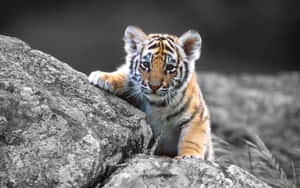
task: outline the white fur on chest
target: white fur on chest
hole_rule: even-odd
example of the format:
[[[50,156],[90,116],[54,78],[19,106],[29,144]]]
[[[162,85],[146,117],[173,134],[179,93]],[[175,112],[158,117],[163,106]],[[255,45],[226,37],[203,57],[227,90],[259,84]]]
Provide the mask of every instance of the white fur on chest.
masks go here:
[[[167,137],[170,136],[171,138],[176,131],[177,127],[175,126],[177,121],[182,117],[178,116],[179,117],[174,117],[170,120],[167,120],[167,117],[171,114],[173,113],[176,108],[170,106],[162,107],[157,107],[149,105],[149,107],[148,105],[145,112],[146,112],[147,119],[152,128],[154,136],[156,137],[160,135],[163,135],[163,137]]]
[[[146,114],[148,123],[151,125],[153,132],[154,136],[156,137],[161,134],[162,134],[163,129],[164,129],[168,126],[168,122],[167,122],[166,118],[169,113],[168,108],[160,108],[154,107],[149,105],[148,107],[147,105],[146,112],[145,110]]]
[[[170,114],[174,113],[174,108],[171,108],[171,106],[163,107],[158,107],[148,106],[147,110],[146,111],[147,119],[152,129],[153,133],[155,139],[158,139],[158,144],[157,146],[159,153],[163,151],[163,154],[172,155],[178,155],[178,144],[181,130],[176,126],[179,119],[183,117],[179,116],[173,118],[168,120],[167,118]]]

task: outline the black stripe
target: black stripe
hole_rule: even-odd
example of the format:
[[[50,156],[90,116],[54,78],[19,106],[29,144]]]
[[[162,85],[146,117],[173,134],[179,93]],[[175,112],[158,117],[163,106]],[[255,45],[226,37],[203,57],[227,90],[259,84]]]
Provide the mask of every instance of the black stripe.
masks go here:
[[[129,70],[130,68],[130,73],[132,74],[134,69],[136,69],[136,65],[133,64],[136,64],[136,61],[134,61],[136,57],[136,55],[135,55],[133,56],[132,57],[130,61],[130,65]],[[132,67],[135,66],[134,68]]]
[[[184,67],[180,66],[179,71],[180,72],[180,76],[182,76],[183,72],[183,68]]]
[[[138,63],[138,60],[135,60],[134,65],[134,70],[136,71]],[[135,59],[136,59],[136,58],[135,57]]]
[[[189,73],[189,69],[188,71],[189,67],[188,69],[188,64],[185,60],[184,62],[184,65],[186,69],[185,72],[184,78],[183,81],[186,81]]]
[[[170,37],[168,35],[167,39],[172,41],[173,42],[175,41]]]
[[[185,83],[188,77],[189,72],[188,67],[188,65],[186,61],[184,61],[185,70],[184,74],[184,78],[183,79],[180,83],[181,84],[179,84],[174,88],[178,89]]]
[[[155,43],[148,47],[149,50],[154,48],[158,48],[159,47],[159,43]]]
[[[175,49],[174,45],[171,43],[173,42],[171,42],[168,40],[167,39],[168,44],[174,49]]]
[[[140,66],[141,69],[145,71],[148,71],[149,68],[145,68],[144,66]]]
[[[166,50],[170,51],[170,53],[171,51],[173,55],[174,51],[167,45],[165,45]]]
[[[190,96],[186,102],[186,103],[181,106],[182,107],[178,109],[174,112],[166,117],[166,118],[168,122],[171,118],[175,117],[180,114],[185,112],[187,108],[190,104],[191,102],[192,96]]]
[[[153,54],[156,55],[157,55],[161,52],[159,51],[158,51]]]
[[[159,35],[152,35],[151,38],[159,38],[161,36]]]
[[[186,69],[187,68],[183,69],[185,67],[182,67],[180,77],[180,79],[178,83],[175,87],[177,89],[179,89],[183,84],[183,79],[186,73]]]
[[[175,89],[179,89],[181,85],[181,81],[182,83],[181,79],[183,72],[182,67],[180,67],[179,72],[180,76],[179,74],[179,78],[180,79],[176,78],[176,83],[174,85]]]
[[[176,127],[180,129],[184,128],[184,125],[190,122],[194,119],[196,115],[199,111],[201,109],[197,108],[188,119],[185,120],[178,124]]]
[[[179,65],[180,61],[181,58],[178,56],[177,60],[176,64],[177,62],[177,67]],[[180,55],[178,54],[180,54],[177,47],[176,49],[175,47],[176,54]]]
[[[150,45],[155,42],[157,41],[155,40],[150,40],[148,43],[148,45]]]

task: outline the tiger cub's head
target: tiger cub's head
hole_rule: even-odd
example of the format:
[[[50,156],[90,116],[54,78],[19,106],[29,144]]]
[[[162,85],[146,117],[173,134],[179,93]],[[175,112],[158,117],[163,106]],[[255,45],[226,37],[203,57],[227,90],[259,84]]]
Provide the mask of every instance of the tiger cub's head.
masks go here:
[[[200,35],[195,31],[190,30],[178,38],[178,37],[166,34],[145,34],[140,28],[133,26],[127,26],[124,36],[125,46],[125,50],[127,54],[127,61],[130,70],[129,75],[130,80],[134,83],[133,92],[138,96],[144,96],[149,102],[158,103],[169,103],[176,94],[183,91],[187,85],[195,68],[195,61],[200,58],[201,39]]]

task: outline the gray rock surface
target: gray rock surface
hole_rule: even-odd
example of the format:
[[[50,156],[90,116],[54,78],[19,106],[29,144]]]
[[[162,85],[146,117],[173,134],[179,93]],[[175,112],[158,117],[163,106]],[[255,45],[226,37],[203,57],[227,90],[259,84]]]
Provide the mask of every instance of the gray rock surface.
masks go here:
[[[104,187],[107,188],[121,188],[125,187],[136,188],[159,187],[168,188],[271,188],[268,185],[263,183],[255,177],[237,166],[232,165],[226,168],[222,167],[215,163],[196,159],[189,159],[177,160],[168,158],[140,155],[126,162],[126,167],[119,170],[114,173]]]
[[[257,115],[258,121],[245,121],[248,117],[249,112],[255,111],[264,100],[263,96],[271,93],[264,93],[256,95],[248,91],[247,85],[243,83],[253,81],[252,77],[239,79],[215,74],[199,74],[199,80],[211,111],[214,129],[225,140],[215,137],[216,163],[198,160],[176,160],[168,158],[146,155],[134,155],[138,153],[146,153],[148,144],[152,136],[150,128],[146,123],[144,114],[126,102],[99,89],[89,84],[85,75],[75,70],[51,56],[37,50],[32,49],[25,43],[17,39],[0,35],[0,188],[23,187],[125,187],[173,187],[235,187],[270,187],[257,178],[265,180],[259,173],[255,173],[253,166],[249,165],[249,156],[245,149],[236,138],[238,134],[244,139],[246,134],[240,128],[247,127],[248,123],[258,131],[262,130],[260,122],[264,122],[272,113],[272,108],[277,109],[278,105],[268,104],[278,100],[276,98],[267,100],[263,105],[269,107],[265,116]],[[294,100],[295,89],[286,92],[279,105],[293,103],[290,112],[296,116],[299,103]],[[254,92],[260,92],[273,83],[267,83],[261,87],[255,85]],[[236,166],[240,166],[255,174],[258,178]],[[292,121],[289,125],[297,128],[298,122]],[[299,77],[292,75],[294,85]],[[228,144],[226,140],[233,141],[236,145]],[[236,87],[242,89],[234,93]],[[255,148],[252,150],[259,153],[259,149]],[[246,96],[251,100],[244,100]],[[253,155],[253,160],[258,159]]]
[[[151,131],[145,120],[144,114],[120,99],[105,93],[101,90],[92,86],[88,83],[86,75],[76,71],[66,64],[40,51],[31,49],[26,43],[14,38],[0,36],[0,188],[23,187],[92,187],[95,181],[100,182],[110,170],[134,153],[143,152],[151,137]]]

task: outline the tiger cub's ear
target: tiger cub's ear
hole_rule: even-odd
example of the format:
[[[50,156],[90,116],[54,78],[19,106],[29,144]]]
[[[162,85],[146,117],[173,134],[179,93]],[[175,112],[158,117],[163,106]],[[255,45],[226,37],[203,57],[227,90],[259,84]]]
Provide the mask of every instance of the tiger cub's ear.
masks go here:
[[[128,53],[135,53],[140,52],[147,37],[147,35],[139,28],[135,26],[127,26],[127,27],[124,34],[125,47],[125,51]]]
[[[185,53],[188,60],[191,61],[196,61],[200,56],[201,42],[202,42],[200,34],[196,31],[192,30],[190,30],[185,33],[179,38],[179,42]]]

